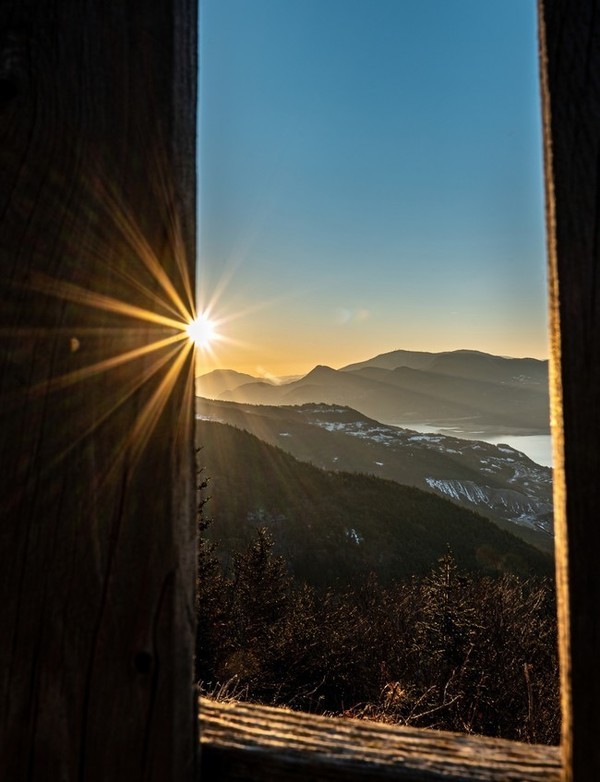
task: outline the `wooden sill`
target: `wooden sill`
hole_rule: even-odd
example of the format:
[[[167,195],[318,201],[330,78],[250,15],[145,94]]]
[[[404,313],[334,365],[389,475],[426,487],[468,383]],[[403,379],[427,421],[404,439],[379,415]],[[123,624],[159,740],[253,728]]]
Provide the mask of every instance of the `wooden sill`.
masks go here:
[[[451,781],[504,782],[560,782],[561,769],[559,748],[430,730],[386,725],[367,721],[323,717],[282,709],[237,702],[216,702],[200,698],[201,782],[226,782],[230,780],[255,780],[259,782],[274,782],[279,780],[340,781],[383,779],[417,782]]]

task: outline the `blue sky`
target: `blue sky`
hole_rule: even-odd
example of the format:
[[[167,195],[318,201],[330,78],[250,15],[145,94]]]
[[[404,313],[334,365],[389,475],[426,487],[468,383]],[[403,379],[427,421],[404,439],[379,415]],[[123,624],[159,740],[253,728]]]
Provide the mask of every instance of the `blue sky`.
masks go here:
[[[338,366],[396,348],[423,350],[477,349],[505,355],[546,356],[547,343],[541,135],[537,64],[535,2],[524,0],[201,0],[199,104],[199,300],[218,321],[224,339],[203,359],[206,370],[223,365],[255,374],[306,372],[318,362]]]

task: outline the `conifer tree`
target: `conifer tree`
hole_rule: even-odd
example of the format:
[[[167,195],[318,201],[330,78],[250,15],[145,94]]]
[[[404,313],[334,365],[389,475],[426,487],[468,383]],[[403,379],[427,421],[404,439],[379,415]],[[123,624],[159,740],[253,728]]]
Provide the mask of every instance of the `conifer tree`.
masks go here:
[[[234,610],[240,631],[244,633],[247,644],[263,643],[265,634],[284,616],[289,602],[291,580],[287,572],[283,558],[273,554],[274,540],[266,527],[257,528],[256,536],[245,551],[234,556],[234,577],[233,581],[234,599]]]

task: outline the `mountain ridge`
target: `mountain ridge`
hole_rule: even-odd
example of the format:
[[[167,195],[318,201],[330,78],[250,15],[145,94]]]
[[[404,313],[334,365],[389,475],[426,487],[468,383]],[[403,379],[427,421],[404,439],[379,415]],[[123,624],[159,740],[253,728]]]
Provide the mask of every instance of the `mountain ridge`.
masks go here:
[[[278,552],[283,554],[296,575],[321,585],[365,576],[374,571],[384,580],[425,572],[451,545],[456,559],[463,567],[488,572],[510,572],[552,574],[551,558],[501,529],[491,521],[433,494],[377,477],[354,473],[326,471],[306,463],[242,430],[220,422],[200,420],[198,424],[198,440],[202,445],[202,459],[210,480],[211,505],[208,512],[216,518],[211,534],[223,544],[230,557],[247,544],[257,526],[268,526],[275,539]]]
[[[539,359],[499,357],[477,351],[460,350],[443,353],[423,353],[407,351],[394,351],[338,369],[321,364],[317,365],[301,378],[278,384],[243,374],[240,382],[232,388],[216,387],[204,396],[241,403],[287,405],[315,402],[347,405],[383,423],[410,426],[411,421],[441,426],[463,426],[466,431],[491,431],[508,434],[549,433],[548,362]],[[400,366],[392,366],[401,360],[406,362]]]
[[[495,446],[485,442],[433,434],[427,435],[412,430],[384,425],[348,407],[312,403],[299,406],[260,406],[213,400],[196,399],[196,415],[201,420],[214,420],[231,424],[255,435],[265,442],[279,447],[301,460],[325,469],[369,473],[451,498],[465,507],[474,509],[544,550],[553,550],[552,523],[551,470],[534,463],[523,454],[508,446]]]
[[[367,366],[374,366],[391,369],[401,366],[407,366],[418,369],[430,364],[442,357],[444,361],[460,359],[464,357],[471,357],[476,360],[482,358],[500,361],[524,362],[538,364],[547,365],[549,360],[529,357],[500,356],[482,351],[466,349],[460,349],[449,351],[434,352],[420,351],[410,351],[402,349],[398,349],[379,354],[371,358],[358,362],[354,362],[339,368],[343,371],[349,371]]]

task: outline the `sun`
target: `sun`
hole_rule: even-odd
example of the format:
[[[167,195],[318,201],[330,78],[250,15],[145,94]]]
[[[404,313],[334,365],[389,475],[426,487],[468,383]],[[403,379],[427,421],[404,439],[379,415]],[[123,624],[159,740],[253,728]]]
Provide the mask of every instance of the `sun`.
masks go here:
[[[197,347],[208,348],[215,337],[215,328],[213,322],[204,315],[200,314],[192,321],[187,325],[187,333],[190,339]]]

